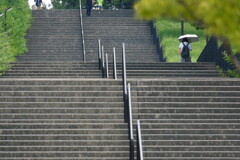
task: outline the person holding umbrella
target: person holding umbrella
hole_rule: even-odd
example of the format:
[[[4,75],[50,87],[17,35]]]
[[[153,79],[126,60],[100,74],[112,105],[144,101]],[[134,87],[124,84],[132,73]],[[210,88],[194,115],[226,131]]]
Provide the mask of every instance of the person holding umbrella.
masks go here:
[[[178,52],[181,57],[181,62],[191,62],[190,50],[191,51],[192,51],[192,47],[187,38],[183,38],[182,41],[182,43],[180,43]]]
[[[181,62],[191,62],[190,50],[191,51],[192,51],[192,47],[190,43],[193,42],[199,41],[198,40],[198,39],[197,35],[192,35],[189,34],[181,36],[177,39],[181,42],[179,46],[178,53],[181,57]]]

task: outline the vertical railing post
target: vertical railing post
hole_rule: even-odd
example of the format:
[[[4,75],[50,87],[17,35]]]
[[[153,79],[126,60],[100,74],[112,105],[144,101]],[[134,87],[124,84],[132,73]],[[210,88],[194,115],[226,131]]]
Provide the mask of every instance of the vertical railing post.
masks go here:
[[[101,57],[101,40],[99,38],[98,43],[98,58],[99,66],[99,70],[101,70],[101,60],[102,62]]]
[[[128,120],[129,118],[128,124],[129,132],[130,148],[130,160],[134,160],[134,142],[133,131],[132,116],[132,107],[131,102],[132,104],[131,99],[131,87],[129,82],[128,84],[128,94],[127,92],[128,98]]]
[[[113,79],[117,80],[117,70],[116,63],[116,59],[115,46],[113,49]]]
[[[101,55],[102,61],[102,78],[105,78],[105,63],[104,50],[104,46],[102,46],[102,57]]]
[[[137,120],[137,160],[143,160],[143,156],[142,143],[141,133],[140,120]]]
[[[108,54],[106,54],[106,78],[109,78],[109,74],[108,65]]]
[[[124,117],[126,123],[128,122],[128,118],[127,113],[128,113],[127,109],[128,111],[127,106],[127,89],[126,74],[126,66],[125,51],[125,45],[123,42],[122,47],[122,72],[123,88],[123,92],[124,108],[124,114],[125,112]]]
[[[82,44],[83,56],[83,60],[85,63],[86,59],[86,51],[85,46],[84,33],[83,26],[82,9],[81,0],[79,0],[79,4],[80,10],[79,8],[80,14],[80,24],[81,30],[82,40]]]

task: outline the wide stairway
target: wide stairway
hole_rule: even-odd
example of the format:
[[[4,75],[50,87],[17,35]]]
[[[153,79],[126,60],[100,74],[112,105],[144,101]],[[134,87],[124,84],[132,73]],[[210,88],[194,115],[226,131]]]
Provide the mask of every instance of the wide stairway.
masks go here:
[[[103,79],[96,62],[82,62],[82,55],[80,27],[79,10],[42,10],[33,12],[34,19],[31,29],[29,29],[26,37],[28,41],[28,51],[25,55],[17,57],[17,62],[12,64],[12,68],[3,75],[0,80],[0,152],[0,159],[9,160],[18,159],[39,160],[60,159],[105,160],[129,160],[129,146],[127,125],[124,121],[122,82]]]
[[[214,78],[164,78],[162,79],[129,81],[132,85],[132,96],[133,116],[134,122],[136,125],[136,120],[140,120],[141,124],[142,141],[143,149],[143,156],[145,160],[239,160],[240,152],[239,134],[240,128],[240,79]]]
[[[132,87],[133,124],[135,128],[137,120],[141,120],[143,152],[144,159],[149,160],[237,160],[240,156],[239,126],[240,110],[240,79],[220,78],[214,63],[160,63],[148,24],[134,19],[132,10],[105,11],[103,12],[93,11],[91,17],[86,17],[84,12],[83,23],[84,27],[86,48],[86,62],[82,62],[83,56],[81,41],[79,10],[42,10],[33,12],[34,21],[26,37],[28,41],[28,52],[24,55],[17,57],[17,62],[12,64],[12,68],[3,75],[0,80],[0,160],[53,160],[65,160],[69,159],[88,160],[128,160],[130,156],[129,148],[128,124],[124,122],[124,110],[122,77],[122,42],[126,43],[127,81]],[[98,42],[99,38],[109,56],[109,63],[110,77],[112,77],[112,57],[113,47],[116,48],[118,80],[103,79],[98,62]]]
[[[126,60],[129,62],[149,62],[153,63],[159,62],[157,55],[156,47],[154,43],[151,35],[150,28],[147,22],[137,20],[133,18],[133,14],[134,14],[133,10],[106,10],[100,13],[97,11],[92,11],[92,17],[85,17],[85,10],[83,20],[85,37],[86,45],[86,51],[87,55],[86,57],[87,61],[97,61],[98,55],[97,56],[98,50],[98,39],[101,39],[101,45],[103,45],[105,53],[108,53],[109,59],[112,60],[113,48],[114,46],[116,49],[116,58],[118,63],[122,61],[121,53],[122,55],[122,43],[126,43]]]
[[[82,41],[80,25],[80,19],[79,10],[43,10],[39,11],[33,11],[33,22],[31,27],[28,31],[26,36],[27,42],[28,51],[26,54],[17,57],[17,62],[12,64],[12,68],[5,73],[3,77],[12,78],[80,78],[101,78],[101,74],[98,69],[98,64],[93,62],[91,63],[86,63],[82,62],[83,60]]]

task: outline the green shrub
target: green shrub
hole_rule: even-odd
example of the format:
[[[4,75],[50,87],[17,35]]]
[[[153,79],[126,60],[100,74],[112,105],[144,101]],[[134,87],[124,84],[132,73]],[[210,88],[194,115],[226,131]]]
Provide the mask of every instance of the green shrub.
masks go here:
[[[31,17],[31,10],[29,9],[28,2],[25,0],[1,0],[0,3],[0,10],[4,15],[0,17],[0,74],[9,67],[9,63],[14,62],[15,60],[15,56],[20,55],[27,51],[25,35],[26,35],[26,30],[30,27]],[[7,12],[7,16],[6,23],[5,22],[5,14],[4,10],[9,7],[13,7],[12,11]]]

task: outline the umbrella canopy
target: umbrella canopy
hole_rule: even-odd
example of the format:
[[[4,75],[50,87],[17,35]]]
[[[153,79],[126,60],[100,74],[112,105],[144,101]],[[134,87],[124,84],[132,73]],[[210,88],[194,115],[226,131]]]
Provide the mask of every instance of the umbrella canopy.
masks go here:
[[[183,35],[178,38],[178,39],[181,43],[183,38],[187,38],[189,42],[190,43],[199,41],[198,36],[194,34],[185,34],[187,35]]]

